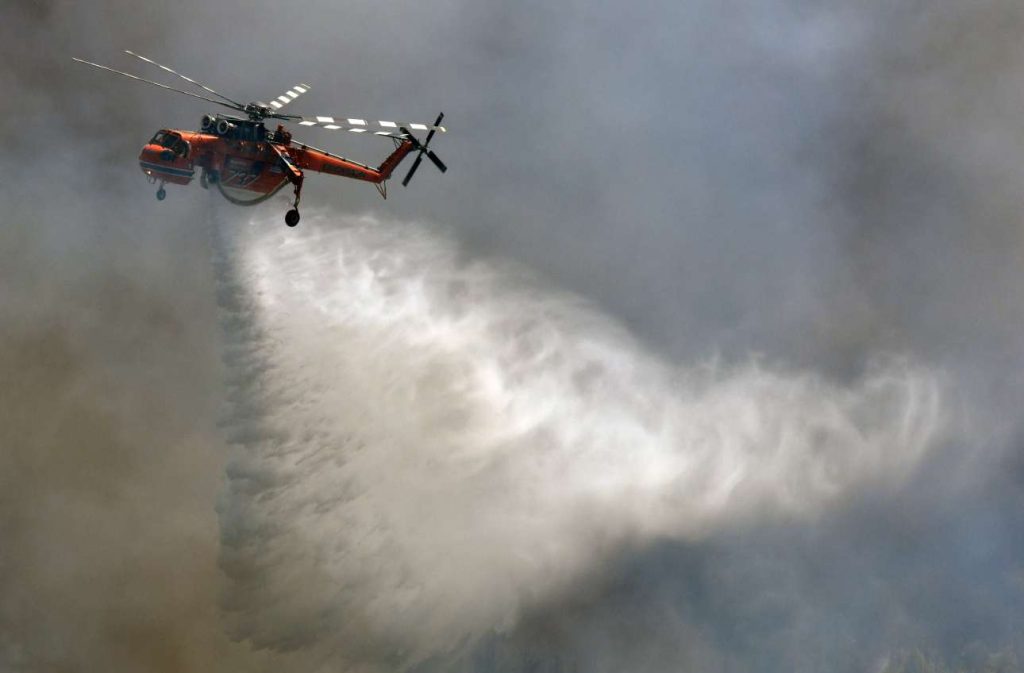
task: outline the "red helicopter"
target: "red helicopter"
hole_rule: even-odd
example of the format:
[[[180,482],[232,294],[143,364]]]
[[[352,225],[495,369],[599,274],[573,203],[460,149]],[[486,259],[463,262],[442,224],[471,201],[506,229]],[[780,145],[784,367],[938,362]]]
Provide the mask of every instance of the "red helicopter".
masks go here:
[[[294,206],[285,215],[285,224],[294,228],[300,220],[298,208],[305,171],[314,171],[373,183],[383,197],[387,196],[387,181],[394,170],[410,152],[419,152],[401,184],[406,187],[425,155],[444,173],[447,167],[428,146],[435,133],[447,131],[441,124],[444,114],[439,114],[433,125],[322,116],[311,117],[281,113],[280,109],[311,89],[307,84],[297,85],[269,103],[257,102],[242,104],[193,79],[126,49],[127,54],[160,68],[203,90],[217,99],[173,87],[77,58],[73,60],[139,81],[226,107],[246,116],[242,117],[223,114],[204,115],[199,132],[163,128],[144,146],[139,156],[140,166],[152,183],[159,182],[157,200],[166,198],[165,183],[187,185],[193,180],[197,168],[201,170],[200,183],[205,188],[214,185],[227,200],[236,205],[252,206],[267,200],[289,183],[294,187]],[[292,139],[292,134],[280,124],[272,131],[263,126],[266,119],[295,122],[302,126],[387,137],[393,140],[396,148],[380,165],[374,168]],[[422,144],[410,130],[427,131]]]

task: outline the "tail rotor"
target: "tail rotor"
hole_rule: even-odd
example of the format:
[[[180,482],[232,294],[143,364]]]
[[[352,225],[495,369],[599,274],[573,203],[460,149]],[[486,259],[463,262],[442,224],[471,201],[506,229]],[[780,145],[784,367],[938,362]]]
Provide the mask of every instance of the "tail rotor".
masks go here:
[[[425,154],[443,174],[447,171],[447,167],[433,151],[429,149],[429,145],[435,133],[436,128],[432,128],[426,137],[425,141],[421,144],[411,133],[407,128],[401,127],[401,131],[413,144],[418,153],[416,158],[402,182],[402,186],[407,186],[420,164]],[[443,112],[439,114],[432,127],[439,127],[444,117]]]

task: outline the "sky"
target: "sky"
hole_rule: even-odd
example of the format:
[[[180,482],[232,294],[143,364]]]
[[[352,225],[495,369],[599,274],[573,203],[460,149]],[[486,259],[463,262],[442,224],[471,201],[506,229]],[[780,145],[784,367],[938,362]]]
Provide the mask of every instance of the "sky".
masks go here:
[[[968,667],[1024,648],[1024,463],[1022,457],[1024,278],[1020,190],[1024,11],[1013,2],[813,2],[489,3],[13,2],[0,7],[3,165],[0,261],[0,660],[8,670],[298,670],[669,671],[880,670],[915,648]],[[382,201],[370,187],[314,176],[305,183],[302,225],[285,231],[283,201],[240,212],[193,185],[158,203],[135,165],[139,146],[159,128],[196,128],[206,105],[78,65],[72,55],[157,77],[119,51],[131,48],[241,99],[268,99],[303,81],[313,89],[293,105],[302,114],[429,121],[442,109],[449,132],[433,142],[449,173],[423,165],[412,184]],[[390,143],[303,128],[297,137],[375,165]]]

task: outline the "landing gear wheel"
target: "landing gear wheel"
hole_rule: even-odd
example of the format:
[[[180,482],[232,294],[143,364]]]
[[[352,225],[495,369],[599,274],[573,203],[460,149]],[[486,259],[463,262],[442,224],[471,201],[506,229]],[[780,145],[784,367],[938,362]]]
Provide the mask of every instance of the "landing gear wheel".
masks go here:
[[[164,200],[166,197],[166,193],[165,189],[161,186],[156,193],[156,198],[160,201]]]
[[[295,227],[298,223],[300,219],[300,215],[298,209],[291,209],[286,213],[285,218],[286,225],[290,227]]]

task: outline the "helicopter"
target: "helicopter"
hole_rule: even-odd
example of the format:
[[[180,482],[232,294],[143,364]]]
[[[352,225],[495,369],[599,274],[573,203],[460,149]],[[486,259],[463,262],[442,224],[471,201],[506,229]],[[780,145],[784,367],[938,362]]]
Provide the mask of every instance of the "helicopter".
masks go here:
[[[291,183],[294,191],[294,204],[284,217],[288,227],[295,227],[300,220],[299,205],[305,173],[311,171],[373,183],[383,198],[387,198],[387,180],[407,155],[417,152],[413,163],[402,182],[406,187],[425,156],[444,174],[448,168],[428,146],[436,133],[447,132],[441,124],[445,113],[439,114],[433,124],[399,122],[358,118],[288,114],[281,110],[312,88],[304,83],[295,86],[268,103],[255,101],[243,104],[218,92],[206,85],[137,53],[125,49],[126,54],[178,77],[204,92],[187,91],[79,58],[75,61],[158,87],[228,108],[237,114],[207,114],[202,117],[199,131],[160,129],[143,147],[139,156],[140,167],[152,184],[160,183],[155,197],[162,202],[166,197],[165,184],[189,185],[199,169],[201,186],[207,190],[213,185],[231,204],[249,207],[264,202]],[[295,123],[300,126],[391,138],[395,147],[379,166],[373,167],[294,140],[290,131],[279,122],[273,131],[265,126],[264,120]],[[413,130],[427,133],[423,143],[413,134]]]

